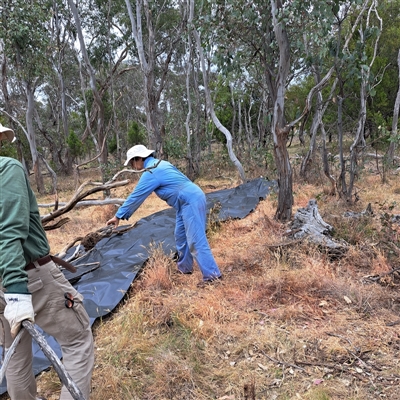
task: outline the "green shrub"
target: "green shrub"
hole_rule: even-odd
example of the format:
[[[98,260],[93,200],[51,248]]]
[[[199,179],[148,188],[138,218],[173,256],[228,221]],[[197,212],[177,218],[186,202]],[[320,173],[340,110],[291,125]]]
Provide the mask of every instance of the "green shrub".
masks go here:
[[[131,147],[138,144],[144,144],[146,141],[146,133],[144,128],[140,126],[138,122],[134,121],[132,121],[129,126],[127,133],[127,143],[129,147]]]

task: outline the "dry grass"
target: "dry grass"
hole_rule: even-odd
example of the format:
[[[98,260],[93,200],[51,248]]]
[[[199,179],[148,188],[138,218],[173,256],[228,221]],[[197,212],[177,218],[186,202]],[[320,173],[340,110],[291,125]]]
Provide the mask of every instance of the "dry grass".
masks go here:
[[[310,198],[317,198],[321,216],[335,228],[335,236],[349,242],[349,250],[343,258],[334,259],[316,247],[305,243],[277,248],[270,246],[286,240],[284,233],[287,227],[273,220],[277,196],[272,195],[258,205],[257,210],[242,220],[231,220],[209,230],[210,244],[224,277],[223,282],[200,289],[196,285],[201,278],[198,268],[190,275],[176,274],[175,263],[156,246],[152,248],[151,256],[141,274],[133,283],[127,297],[110,316],[96,323],[93,328],[96,348],[96,363],[92,383],[92,400],[214,399],[307,399],[311,400],[400,398],[399,380],[400,376],[400,339],[397,326],[386,326],[388,322],[396,321],[400,310],[399,281],[397,274],[389,274],[379,282],[367,284],[363,277],[387,272],[398,266],[399,229],[385,214],[400,214],[399,199],[400,186],[394,177],[390,184],[382,186],[377,175],[369,175],[359,183],[360,202],[351,207],[351,211],[362,211],[371,202],[375,215],[355,220],[344,218],[342,213],[350,208],[338,200],[327,196],[323,187],[296,184],[294,211],[305,206]],[[53,252],[57,251],[76,235],[88,233],[102,227],[114,211],[113,207],[94,208],[71,212],[72,221],[61,229],[48,234]],[[56,375],[50,371],[38,378],[40,393],[56,400],[59,387]],[[152,195],[131,219],[130,223],[165,207],[164,203]],[[198,181],[206,191],[229,187],[229,180]],[[126,197],[132,186],[116,190],[115,196]]]

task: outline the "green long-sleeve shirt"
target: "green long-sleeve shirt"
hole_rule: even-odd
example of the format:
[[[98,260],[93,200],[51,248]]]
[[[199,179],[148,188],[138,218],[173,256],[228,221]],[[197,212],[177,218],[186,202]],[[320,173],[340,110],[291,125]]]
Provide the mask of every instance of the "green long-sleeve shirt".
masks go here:
[[[3,287],[10,293],[29,293],[27,287],[28,277],[24,267],[29,263],[48,254],[50,249],[46,235],[41,223],[37,202],[21,163],[14,159],[6,157],[0,157],[0,275]]]

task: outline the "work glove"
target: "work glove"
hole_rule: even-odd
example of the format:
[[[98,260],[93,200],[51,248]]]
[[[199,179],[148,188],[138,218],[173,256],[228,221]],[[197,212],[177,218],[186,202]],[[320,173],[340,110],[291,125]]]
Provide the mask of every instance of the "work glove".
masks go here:
[[[20,329],[23,320],[28,320],[34,323],[34,312],[32,302],[32,298],[31,294],[24,294],[4,293],[4,297],[7,304],[4,310],[4,316],[9,323],[11,330],[11,334],[14,339]]]

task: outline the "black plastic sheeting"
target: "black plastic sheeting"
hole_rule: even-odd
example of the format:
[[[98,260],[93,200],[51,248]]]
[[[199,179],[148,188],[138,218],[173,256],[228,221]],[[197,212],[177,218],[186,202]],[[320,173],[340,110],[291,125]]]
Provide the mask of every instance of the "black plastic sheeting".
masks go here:
[[[117,233],[98,242],[95,247],[83,255],[76,263],[78,271],[73,274],[68,271],[64,271],[65,276],[84,297],[84,305],[89,315],[92,324],[97,318],[106,316],[118,305],[148,258],[151,244],[161,244],[165,253],[173,256],[176,252],[174,236],[175,220],[175,210],[171,208],[153,214],[138,221],[132,229],[124,233]],[[219,210],[217,215],[215,210],[211,216],[219,221],[225,221],[229,219],[240,219],[244,218],[255,209],[260,200],[265,199],[270,191],[275,189],[277,183],[268,181],[263,178],[258,178],[232,189],[220,190],[207,194],[207,209]],[[50,363],[34,341],[33,345],[34,357],[33,368],[36,375],[50,367]],[[53,337],[44,334],[49,344],[60,358],[61,356],[60,347]],[[0,394],[7,392],[5,379],[0,387]],[[93,266],[79,267],[79,265],[97,263],[98,267],[92,271]],[[75,252],[76,247],[69,250],[65,258],[69,257]],[[117,229],[122,230],[125,226],[121,226]],[[91,272],[86,273],[85,268]]]

